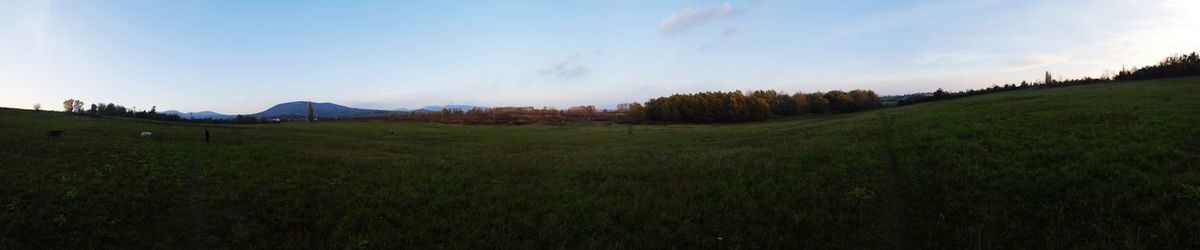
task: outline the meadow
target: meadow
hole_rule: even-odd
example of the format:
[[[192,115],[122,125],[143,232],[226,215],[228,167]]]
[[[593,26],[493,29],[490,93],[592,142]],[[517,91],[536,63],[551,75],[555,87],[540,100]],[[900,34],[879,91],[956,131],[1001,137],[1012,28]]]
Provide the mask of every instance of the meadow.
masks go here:
[[[231,125],[184,124],[0,108],[0,249],[78,248],[786,248],[1200,248],[1200,77],[1012,91],[852,114],[793,117],[753,123],[712,125],[636,125],[631,136],[624,125],[591,124],[499,126],[369,121]],[[47,130],[66,130],[62,138],[47,138]],[[155,133],[151,139],[138,138],[141,130]],[[211,130],[212,142],[203,141],[204,128]]]

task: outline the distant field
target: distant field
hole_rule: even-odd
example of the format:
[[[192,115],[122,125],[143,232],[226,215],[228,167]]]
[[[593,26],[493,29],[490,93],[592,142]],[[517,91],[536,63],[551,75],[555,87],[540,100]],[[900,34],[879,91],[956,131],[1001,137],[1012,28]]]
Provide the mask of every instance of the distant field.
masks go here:
[[[1200,77],[1017,91],[844,115],[800,117],[737,125],[638,125],[629,136],[625,126],[485,126],[374,122],[341,122],[232,126],[173,124],[114,118],[92,118],[55,113],[0,109],[0,249],[83,248],[210,248],[533,248],[894,248],[1200,248]],[[63,138],[47,138],[47,130],[67,130]],[[213,142],[203,142],[204,127],[212,130]],[[141,130],[155,133],[151,140],[138,139]]]

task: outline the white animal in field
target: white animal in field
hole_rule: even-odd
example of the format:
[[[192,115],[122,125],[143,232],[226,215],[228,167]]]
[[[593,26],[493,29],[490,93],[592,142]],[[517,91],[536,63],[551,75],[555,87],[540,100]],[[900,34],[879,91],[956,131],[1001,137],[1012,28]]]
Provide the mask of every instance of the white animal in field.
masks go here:
[[[141,138],[150,138],[152,135],[152,133],[150,132],[141,132],[140,135]]]

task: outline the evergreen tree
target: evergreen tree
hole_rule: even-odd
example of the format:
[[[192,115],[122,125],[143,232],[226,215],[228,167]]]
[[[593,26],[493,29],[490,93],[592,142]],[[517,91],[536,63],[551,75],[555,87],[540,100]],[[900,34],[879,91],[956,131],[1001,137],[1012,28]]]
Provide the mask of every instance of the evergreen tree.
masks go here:
[[[312,122],[315,120],[313,107],[312,106],[312,102],[310,101],[306,103],[306,114],[307,120],[308,122]]]

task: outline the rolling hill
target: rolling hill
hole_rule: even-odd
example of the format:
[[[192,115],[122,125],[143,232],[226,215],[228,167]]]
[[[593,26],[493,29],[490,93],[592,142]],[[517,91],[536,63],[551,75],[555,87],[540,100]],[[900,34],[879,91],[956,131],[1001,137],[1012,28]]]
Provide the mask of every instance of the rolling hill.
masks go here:
[[[457,105],[451,104],[453,105],[428,105],[418,109],[418,111],[433,112],[439,112],[445,109],[466,111],[478,107],[482,108],[482,106],[464,105]]]
[[[0,249],[82,248],[764,248],[1003,248],[1109,248],[1200,249],[1200,242],[1200,100],[1200,77],[1020,90],[857,113],[786,118],[746,124],[632,126],[592,125],[471,126],[432,123],[336,122],[239,125],[182,124],[5,109],[0,111]],[[47,130],[66,130],[62,138],[47,138]],[[154,138],[139,139],[139,131],[153,131]],[[294,107],[281,107],[276,114],[294,114]],[[203,141],[204,128],[212,132],[212,142]]]
[[[186,113],[174,110],[169,110],[161,113],[169,115],[173,114],[185,119],[202,119],[225,120],[234,119],[236,115],[230,115],[222,114],[210,111],[190,112]]]
[[[352,108],[332,103],[312,103],[314,114],[317,118],[328,119],[334,119],[364,117],[384,116],[394,113],[390,111]],[[298,119],[306,117],[307,107],[308,102],[304,101],[291,102],[278,104],[261,112],[251,115],[260,118],[275,118]]]

